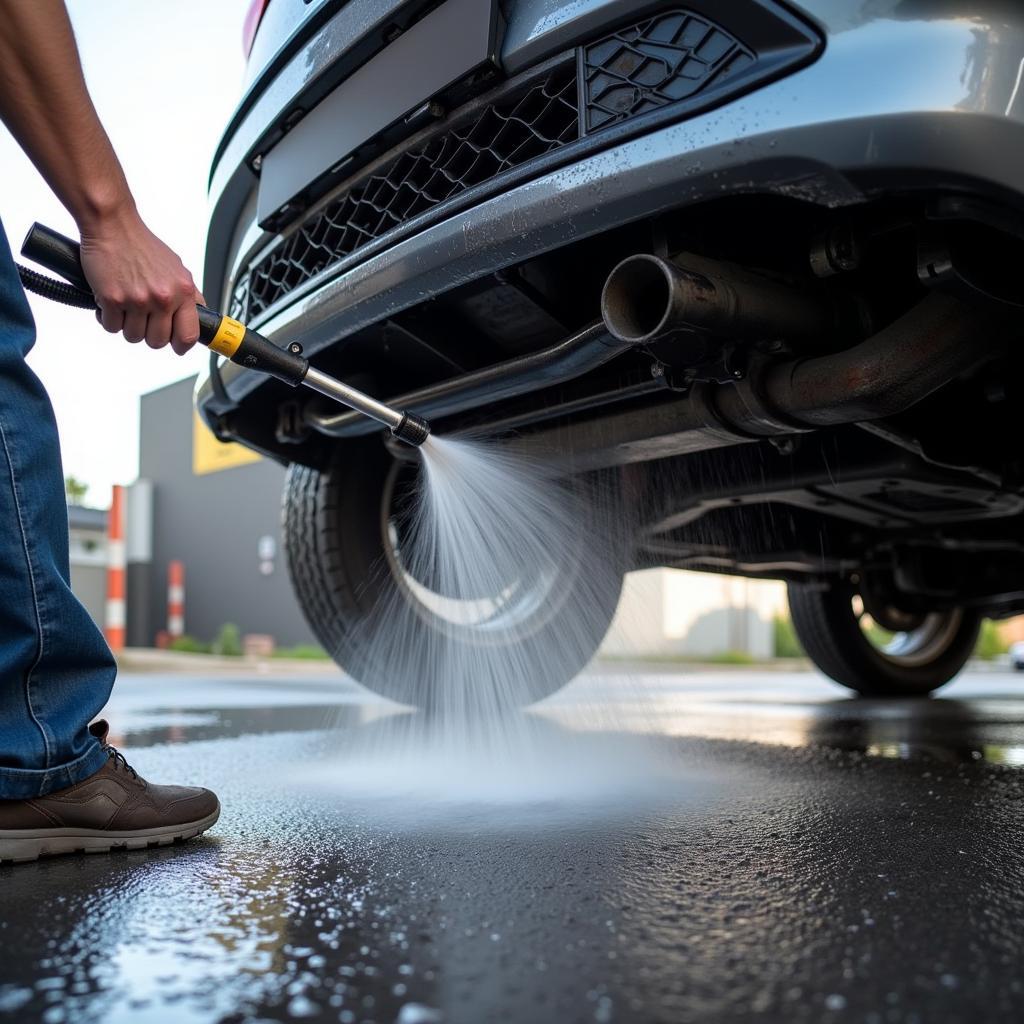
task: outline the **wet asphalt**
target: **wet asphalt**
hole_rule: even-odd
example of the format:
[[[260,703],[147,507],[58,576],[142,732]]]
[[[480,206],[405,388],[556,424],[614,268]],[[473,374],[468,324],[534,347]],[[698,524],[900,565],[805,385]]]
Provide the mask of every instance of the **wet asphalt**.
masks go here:
[[[48,1023],[246,1022],[290,1020],[426,1024],[430,1022],[797,1021],[911,1022],[1021,1020],[1024,1014],[1024,675],[976,671],[930,700],[857,701],[810,672],[629,673],[593,672],[529,714],[481,734],[421,720],[332,677],[123,676],[109,710],[115,741],[151,780],[202,783],[219,791],[225,813],[208,836],[176,848],[59,858],[0,868],[0,1019]]]

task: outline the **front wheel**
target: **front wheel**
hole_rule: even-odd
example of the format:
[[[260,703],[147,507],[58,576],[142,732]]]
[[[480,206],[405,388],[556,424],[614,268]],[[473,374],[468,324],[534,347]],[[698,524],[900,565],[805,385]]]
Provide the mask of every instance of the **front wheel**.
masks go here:
[[[865,696],[923,696],[942,686],[961,670],[975,648],[982,616],[972,609],[956,608],[924,613],[912,613],[891,607],[876,608],[872,617],[856,583],[839,580],[828,587],[792,584],[787,588],[794,631],[809,657],[821,671],[837,682]]]
[[[287,475],[284,499],[284,537],[289,571],[296,595],[314,634],[341,667],[370,690],[395,700],[446,715],[530,704],[556,691],[582,670],[599,647],[617,608],[629,539],[610,536],[608,522],[621,521],[611,480],[587,481],[587,499],[575,503],[572,530],[561,532],[541,566],[527,554],[537,549],[534,534],[548,538],[542,501],[524,503],[531,516],[503,515],[504,508],[483,496],[485,508],[495,513],[490,548],[450,537],[439,555],[461,560],[454,587],[445,559],[411,559],[418,549],[408,513],[422,498],[421,468],[394,460],[376,437],[340,445],[336,457],[324,471],[293,465]],[[467,550],[475,553],[479,565],[464,565]]]

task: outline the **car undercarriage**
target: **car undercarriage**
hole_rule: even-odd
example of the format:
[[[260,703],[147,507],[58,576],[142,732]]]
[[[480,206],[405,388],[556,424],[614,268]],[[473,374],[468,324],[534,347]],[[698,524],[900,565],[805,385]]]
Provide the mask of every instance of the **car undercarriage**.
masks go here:
[[[833,215],[788,198],[750,196],[708,204],[529,261],[433,299],[353,338],[328,369],[431,419],[438,433],[494,436],[557,461],[576,474],[616,467],[635,497],[635,568],[664,566],[783,579],[795,587],[824,590],[848,580],[874,623],[895,633],[936,614],[1006,617],[1024,609],[1024,497],[1020,490],[1018,304],[1008,268],[1018,265],[1023,243],[1006,230],[1013,217],[996,205],[956,195],[906,197]],[[267,447],[314,468],[346,439],[373,431],[365,419],[291,396],[280,404]],[[479,366],[480,351],[506,358]]]

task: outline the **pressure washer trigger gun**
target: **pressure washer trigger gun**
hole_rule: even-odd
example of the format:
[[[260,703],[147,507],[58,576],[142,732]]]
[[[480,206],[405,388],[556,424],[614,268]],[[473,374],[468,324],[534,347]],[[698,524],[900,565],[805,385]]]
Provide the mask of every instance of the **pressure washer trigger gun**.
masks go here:
[[[243,367],[268,374],[293,387],[303,385],[385,425],[396,439],[413,446],[421,446],[430,434],[429,422],[411,413],[394,409],[309,365],[298,342],[283,349],[235,319],[197,304],[200,328],[199,341],[221,356]],[[26,289],[64,304],[91,309],[96,309],[96,301],[82,270],[80,243],[37,223],[29,230],[21,249],[22,255],[61,276],[68,284],[50,279],[27,268],[18,267],[20,277]]]

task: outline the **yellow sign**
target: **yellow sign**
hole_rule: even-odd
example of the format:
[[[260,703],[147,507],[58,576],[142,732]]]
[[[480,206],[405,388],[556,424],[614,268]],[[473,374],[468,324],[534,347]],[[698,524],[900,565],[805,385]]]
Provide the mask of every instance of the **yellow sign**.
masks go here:
[[[193,420],[193,474],[204,475],[251,463],[262,459],[259,454],[237,443],[219,441],[202,420],[198,413],[194,411]]]

